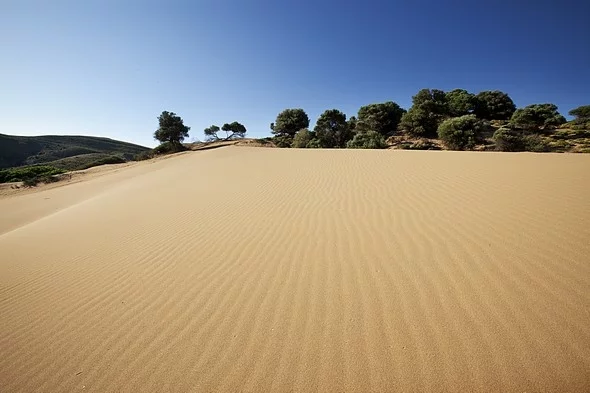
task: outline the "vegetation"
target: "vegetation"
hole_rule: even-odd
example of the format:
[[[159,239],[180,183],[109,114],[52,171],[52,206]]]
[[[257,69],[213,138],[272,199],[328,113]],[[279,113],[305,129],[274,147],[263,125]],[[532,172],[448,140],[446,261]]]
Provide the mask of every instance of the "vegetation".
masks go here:
[[[464,150],[473,148],[480,137],[486,125],[482,120],[478,120],[476,116],[472,114],[454,118],[450,118],[442,122],[438,128],[438,135],[439,137],[447,147],[453,150]]]
[[[482,91],[475,96],[474,114],[480,119],[493,120],[509,120],[517,108],[512,100],[506,93],[496,90],[494,91]]]
[[[510,125],[515,128],[526,130],[530,132],[537,132],[543,129],[552,129],[566,122],[565,118],[559,113],[556,105],[547,103],[545,104],[534,104],[516,110],[510,120]]]
[[[295,135],[291,146],[294,148],[307,148],[310,142],[315,139],[315,132],[310,131],[306,128],[303,129],[298,131]]]
[[[314,130],[320,145],[325,148],[341,148],[346,147],[347,140],[351,139],[351,134],[346,121],[346,115],[338,110],[334,109],[327,110],[321,114],[316,123]]]
[[[590,122],[590,105],[584,105],[586,106],[581,106],[570,110],[568,114],[575,117],[574,122],[579,123],[586,123]]]
[[[387,147],[384,137],[379,132],[373,131],[368,131],[366,132],[361,132],[356,134],[353,139],[348,142],[347,145],[348,148],[377,149],[382,149]]]
[[[100,137],[76,136],[40,136],[32,137],[4,135],[0,133],[0,168],[18,167],[42,164],[49,165],[67,170],[76,170],[85,167],[106,157],[115,155],[130,161],[136,155],[143,152],[149,151],[149,148],[133,144]]]
[[[293,138],[298,131],[309,127],[309,117],[303,109],[297,108],[295,109],[286,109],[278,115],[274,123],[271,123],[270,127],[273,133],[277,138],[277,146],[282,147],[290,147]]]
[[[361,107],[358,112],[358,120],[354,119],[354,131],[359,132],[375,131],[384,136],[393,135],[396,131],[402,117],[406,111],[400,107],[397,103],[390,101],[382,103],[372,104]],[[349,137],[352,138],[352,132]]]
[[[231,140],[237,138],[244,138],[247,132],[246,127],[242,124],[235,121],[231,123],[225,123],[221,128],[216,125],[213,125],[203,130],[208,141],[215,141],[222,140],[217,134],[221,130],[226,133],[226,137],[224,140]]]
[[[158,117],[159,127],[154,134],[154,138],[163,144],[167,142],[173,151],[177,151],[182,150],[181,145],[185,138],[189,136],[190,127],[185,126],[181,117],[176,115],[174,112],[163,111],[161,115]]]
[[[21,181],[28,183],[24,185],[32,186],[42,181],[46,182],[51,181],[53,176],[61,174],[65,172],[64,170],[46,165],[41,165],[37,166],[22,167],[5,169],[0,170],[0,183],[13,182],[17,182]]]

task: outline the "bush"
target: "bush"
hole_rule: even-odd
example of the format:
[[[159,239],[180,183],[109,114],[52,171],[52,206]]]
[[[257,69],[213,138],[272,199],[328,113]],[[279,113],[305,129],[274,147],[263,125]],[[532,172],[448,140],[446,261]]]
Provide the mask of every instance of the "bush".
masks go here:
[[[347,143],[347,147],[350,148],[377,149],[382,149],[388,147],[382,135],[375,131],[366,131],[368,132],[357,133],[352,140]]]
[[[0,170],[0,183],[12,182],[25,181],[28,179],[37,179],[37,183],[41,177],[46,176],[51,176],[64,173],[65,170],[56,168],[51,166],[43,165],[38,165],[40,166],[35,166],[12,168]]]
[[[28,188],[35,187],[37,186],[39,182],[39,178],[35,177],[31,178],[28,178],[23,181],[23,186]]]
[[[312,132],[307,129],[302,129],[296,133],[293,139],[291,146],[294,148],[306,148],[309,142],[315,137],[315,133]]]
[[[510,122],[511,126],[533,132],[538,132],[541,128],[546,129],[554,128],[566,122],[565,118],[559,113],[556,105],[547,103],[545,104],[534,104],[516,110],[512,116]]]
[[[274,140],[275,145],[280,148],[286,148],[290,147],[293,141],[293,138],[288,135],[284,134],[279,134],[281,135],[278,135],[273,138]]]
[[[322,148],[322,145],[320,141],[316,138],[315,138],[310,141],[309,142],[306,147],[309,148]]]
[[[182,144],[178,143],[169,142],[165,142],[153,149],[153,153],[156,154],[169,154],[179,152],[186,150],[186,149]]]
[[[150,159],[154,157],[154,155],[153,151],[145,151],[138,154],[137,154],[133,157],[133,161],[141,161]]]
[[[440,150],[440,147],[438,145],[427,139],[419,139],[419,140],[411,142],[406,142],[401,144],[400,147],[405,150]]]
[[[475,117],[475,115],[467,115],[448,119],[442,122],[438,128],[438,133],[439,137],[448,148],[455,150],[461,150],[470,149],[474,147],[481,133],[484,131],[485,123]]]
[[[550,148],[543,138],[537,135],[527,135],[523,137],[524,146],[526,151],[535,152],[546,152],[550,151]]]
[[[86,169],[97,166],[109,164],[118,164],[127,162],[123,157],[112,155],[113,156],[108,156],[92,162],[85,165],[80,168],[81,169]]]
[[[522,135],[518,132],[506,127],[502,127],[495,131],[493,136],[496,146],[496,150],[510,152],[523,151],[525,147]]]

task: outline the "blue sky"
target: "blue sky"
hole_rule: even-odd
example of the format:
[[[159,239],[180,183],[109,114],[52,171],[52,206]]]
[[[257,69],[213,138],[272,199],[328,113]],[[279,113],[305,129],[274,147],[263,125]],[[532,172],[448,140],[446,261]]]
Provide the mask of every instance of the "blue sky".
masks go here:
[[[213,1],[54,1],[0,0],[0,43],[2,50],[0,65],[0,133],[24,135],[57,134],[99,135],[154,146],[153,132],[157,127],[157,117],[164,109],[178,113],[191,128],[191,137],[203,138],[204,127],[238,120],[247,126],[249,136],[269,135],[269,125],[283,108],[304,107],[313,122],[324,109],[338,108],[351,117],[364,104],[392,100],[408,109],[413,95],[422,88],[482,90],[499,89],[509,93],[518,106],[547,102],[556,103],[563,114],[580,105],[590,104],[590,1],[499,0],[495,1],[257,1],[253,0]]]

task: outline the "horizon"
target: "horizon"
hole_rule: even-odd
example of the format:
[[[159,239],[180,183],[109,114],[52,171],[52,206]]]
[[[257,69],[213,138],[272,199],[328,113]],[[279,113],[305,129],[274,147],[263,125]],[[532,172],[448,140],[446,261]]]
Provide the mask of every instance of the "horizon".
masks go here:
[[[517,3],[503,0],[491,5],[455,1],[453,6],[430,1],[408,4],[402,2],[349,4],[303,1],[294,5],[268,4],[258,1],[201,2],[197,5],[187,2],[96,2],[82,4],[64,1],[50,5],[34,1],[3,4],[0,28],[6,53],[10,53],[0,66],[3,90],[0,134],[25,136],[50,135],[100,136],[151,147],[157,144],[153,137],[161,111],[176,112],[191,129],[189,139],[204,140],[204,127],[237,121],[245,125],[251,138],[271,135],[269,125],[284,108],[304,108],[313,123],[324,110],[336,108],[353,117],[362,105],[392,100],[407,110],[411,105],[411,97],[423,88],[447,90],[462,88],[474,93],[485,90],[500,90],[508,93],[518,107],[547,102],[556,104],[565,117],[572,108],[590,103],[587,90],[590,85],[590,50],[584,44],[590,30],[584,19],[590,12],[590,4],[579,1],[568,1],[554,4],[525,1]]]

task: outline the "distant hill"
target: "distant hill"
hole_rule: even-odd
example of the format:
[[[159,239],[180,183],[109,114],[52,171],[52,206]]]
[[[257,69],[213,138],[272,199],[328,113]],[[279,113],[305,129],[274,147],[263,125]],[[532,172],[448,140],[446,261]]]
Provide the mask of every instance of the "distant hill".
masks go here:
[[[132,160],[135,155],[151,150],[146,147],[101,137],[81,136],[15,136],[0,134],[0,168],[6,168],[39,164],[50,165],[60,169],[71,170],[83,169],[103,163]]]

